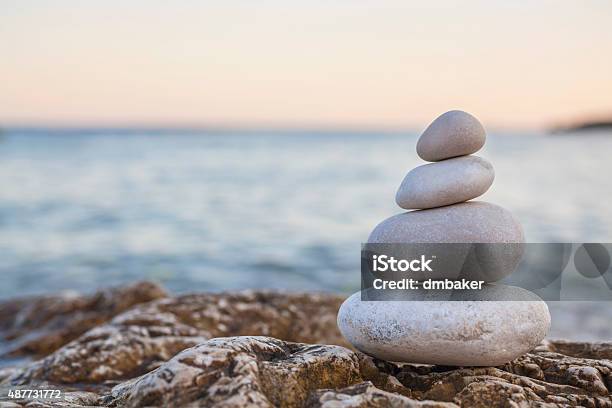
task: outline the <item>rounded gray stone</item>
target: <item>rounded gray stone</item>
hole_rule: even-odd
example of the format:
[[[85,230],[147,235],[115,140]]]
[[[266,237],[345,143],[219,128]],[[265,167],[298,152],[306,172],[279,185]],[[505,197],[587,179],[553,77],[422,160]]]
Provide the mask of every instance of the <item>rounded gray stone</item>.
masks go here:
[[[495,176],[493,166],[485,159],[475,156],[464,156],[450,159],[435,163],[426,164],[415,168],[406,175],[399,188],[396,195],[396,201],[399,206],[405,209],[425,209],[444,206],[462,202],[478,197],[485,193],[492,184]]]
[[[461,278],[494,282],[507,276],[515,270],[523,255],[524,232],[521,225],[511,213],[500,206],[480,201],[471,201],[437,208],[405,212],[391,217],[378,224],[371,233],[367,241],[368,246],[376,250],[376,246],[371,244],[412,244],[410,245],[384,245],[384,252],[399,259],[413,259],[424,255],[428,256],[437,255],[432,271],[423,272],[415,271],[405,273],[407,278],[422,279],[457,279]],[[456,245],[470,243],[480,245]]]
[[[457,110],[453,110],[443,114],[433,121],[426,129],[420,137],[417,143],[417,154],[424,160],[434,162],[454,157],[472,154],[481,149],[485,143],[486,137],[486,132],[481,123],[472,115],[463,111]]]
[[[367,242],[372,243],[519,243],[524,242],[524,235],[522,227],[518,220],[507,210],[497,205],[480,201],[471,201],[437,208],[422,210],[410,211],[395,215],[379,223],[370,234]]]
[[[338,316],[338,326],[344,337],[359,350],[374,357],[387,361],[460,366],[497,366],[512,360],[531,350],[544,339],[550,328],[550,316],[546,303],[530,292],[520,288],[498,285],[494,289],[493,299],[502,298],[526,300],[488,301],[452,301],[438,300],[416,301],[362,301],[359,292],[355,293],[342,304]]]

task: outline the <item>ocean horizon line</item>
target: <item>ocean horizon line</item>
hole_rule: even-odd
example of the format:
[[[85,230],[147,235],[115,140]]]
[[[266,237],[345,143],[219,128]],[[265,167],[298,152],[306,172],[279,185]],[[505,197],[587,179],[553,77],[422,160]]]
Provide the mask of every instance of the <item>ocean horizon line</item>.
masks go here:
[[[145,133],[153,135],[194,135],[221,134],[250,134],[257,135],[264,134],[271,135],[275,134],[282,135],[321,135],[325,134],[346,135],[374,135],[379,134],[383,135],[420,134],[426,126],[416,127],[370,126],[346,126],[342,125],[318,126],[275,126],[243,125],[165,125],[145,124],[123,125],[110,125],[50,124],[0,124],[0,134],[5,133],[45,134],[47,135],[60,134],[64,135],[71,134],[82,136],[89,135],[118,133],[127,135]],[[492,129],[489,133],[512,134],[538,133],[542,130],[528,128],[522,129],[510,129],[501,127]]]
[[[11,132],[40,133],[76,133],[80,134],[89,133],[111,133],[115,132],[127,134],[131,133],[178,134],[234,133],[293,133],[297,134],[308,133],[368,134],[377,133],[412,133],[420,131],[415,127],[411,128],[390,127],[380,126],[345,126],[341,125],[321,126],[290,126],[240,125],[209,125],[173,124],[169,125],[161,124],[85,124],[87,125],[65,123],[59,124],[30,124],[26,123],[10,124],[0,124],[0,131]]]

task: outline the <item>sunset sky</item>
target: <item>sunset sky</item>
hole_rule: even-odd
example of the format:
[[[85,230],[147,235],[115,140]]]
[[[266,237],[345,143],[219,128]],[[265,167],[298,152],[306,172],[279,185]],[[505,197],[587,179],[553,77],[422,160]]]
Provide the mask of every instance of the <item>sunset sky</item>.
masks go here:
[[[0,3],[0,124],[122,125],[323,126],[380,127],[422,126],[443,111],[458,108],[474,113],[490,126],[513,128],[541,127],[590,115],[612,114],[612,1],[440,1],[430,2],[338,0],[270,1],[229,0],[215,1],[53,1],[5,0]]]

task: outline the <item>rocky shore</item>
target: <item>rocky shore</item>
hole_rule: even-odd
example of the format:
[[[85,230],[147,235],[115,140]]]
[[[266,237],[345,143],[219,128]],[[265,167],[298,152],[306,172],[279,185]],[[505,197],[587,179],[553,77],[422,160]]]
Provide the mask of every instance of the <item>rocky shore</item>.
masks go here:
[[[327,407],[543,407],[569,406],[612,407],[612,343],[589,343],[546,341],[527,354],[499,367],[456,367],[397,364],[374,359],[350,348],[337,329],[335,317],[344,297],[327,294],[257,291],[171,296],[155,284],[143,282],[120,288],[107,289],[88,295],[63,295],[25,298],[0,302],[0,407],[134,407],[149,406],[170,407],[203,406],[242,407],[246,406]],[[59,389],[63,393],[60,399],[7,398],[8,391],[18,389]]]

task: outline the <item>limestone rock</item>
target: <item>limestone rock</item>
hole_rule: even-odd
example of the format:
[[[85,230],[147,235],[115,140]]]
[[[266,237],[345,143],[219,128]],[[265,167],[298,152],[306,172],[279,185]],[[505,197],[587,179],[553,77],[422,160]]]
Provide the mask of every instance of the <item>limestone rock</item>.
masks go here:
[[[455,110],[444,113],[433,121],[422,134],[417,143],[417,153],[423,160],[430,161],[438,161],[454,157],[467,155],[475,153],[483,147],[486,139],[486,133],[480,122],[473,116],[468,113],[458,110]]]
[[[405,397],[397,394],[384,391],[376,387],[371,382],[368,381],[337,390],[331,389],[322,389],[312,393],[306,407],[311,408],[338,408],[381,407],[414,408],[459,408],[456,404],[448,402],[431,401],[431,400],[420,401]]]
[[[582,343],[557,340],[548,343],[549,349],[557,353],[569,355],[575,357],[589,359],[603,359],[612,360],[612,343],[608,342],[584,342]]]
[[[399,206],[405,209],[424,209],[445,206],[466,201],[480,196],[486,192],[492,184],[494,179],[494,170],[492,165],[486,160],[476,156],[465,156],[419,166],[410,171],[403,180],[396,194],[396,201]]]
[[[338,326],[348,341],[361,351],[377,358],[389,361],[457,366],[492,366],[502,364],[518,357],[531,350],[543,340],[550,327],[550,316],[546,304],[531,292],[518,288],[505,287],[506,291],[518,291],[527,300],[517,301],[362,301],[360,292],[355,293],[344,302],[338,314]]]
[[[360,380],[359,361],[355,353],[338,346],[325,346],[290,343],[267,337],[215,338],[193,348],[185,350],[151,373],[115,387],[106,403],[126,407],[157,406],[185,406],[190,403],[199,406],[224,406],[241,407],[250,405],[263,407],[284,406],[303,406],[311,392],[321,388],[343,388]]]
[[[532,351],[509,363],[498,367],[464,368],[455,369],[447,366],[399,365],[372,359],[339,346],[296,344],[265,337],[249,337],[215,338],[182,352],[154,371],[114,386],[112,390],[102,387],[96,401],[90,393],[85,395],[69,391],[68,395],[73,404],[62,401],[40,406],[180,407],[189,406],[222,406],[227,408],[280,406],[285,407],[430,407],[447,408],[459,406],[472,407],[566,407],[570,406],[611,407],[612,365],[609,360],[576,358],[554,352],[555,342],[542,344]],[[580,343],[563,343],[568,352],[579,353],[590,346]],[[384,385],[376,382],[385,377],[390,378]]]
[[[373,407],[449,407],[458,406],[489,407],[497,406],[554,407],[569,406],[612,407],[612,382],[611,343],[580,343],[561,341],[548,341],[510,362],[497,367],[463,368],[389,363],[337,346],[318,344],[300,344],[262,337],[235,337],[201,341],[194,335],[208,332],[210,336],[226,333],[269,330],[292,337],[318,338],[319,343],[337,342],[339,334],[334,325],[313,323],[320,314],[326,319],[332,304],[338,305],[340,297],[315,295],[249,291],[233,293],[186,295],[138,306],[98,328],[115,327],[113,334],[96,343],[91,331],[51,355],[65,357],[48,359],[44,368],[35,375],[18,377],[22,380],[17,384],[13,375],[0,375],[0,397],[20,384],[24,388],[62,389],[65,398],[56,401],[4,400],[0,405],[20,407],[120,407],[142,405],[162,407],[206,406],[205,401],[223,401],[226,408],[243,407],[247,396],[249,406]],[[87,375],[84,371],[96,369],[92,355],[97,356],[101,365],[119,369],[121,359],[127,359],[121,381],[112,375]],[[122,344],[127,328],[142,337]],[[140,365],[129,361],[130,348],[144,360]],[[181,338],[185,346],[191,342],[199,344],[182,352],[176,338]],[[153,338],[166,347],[155,352],[150,344]],[[292,307],[288,315],[279,313],[279,305]],[[0,365],[5,366],[12,360],[0,356]],[[78,371],[83,367],[81,374],[73,375],[63,365]],[[137,350],[139,340],[141,348],[149,350],[145,356]],[[23,372],[18,366],[2,373]],[[120,351],[112,361],[113,347]],[[98,353],[94,344],[105,349]]]
[[[555,342],[542,344],[532,351],[507,364],[497,367],[451,369],[447,367],[433,366],[427,367],[423,366],[403,365],[394,374],[403,385],[412,390],[414,398],[429,399],[456,402],[462,406],[477,407],[507,406],[530,407],[562,407],[575,406],[612,407],[611,388],[612,362],[604,359],[580,359],[553,352]],[[588,346],[588,343],[564,343],[568,350],[578,351]],[[590,373],[590,378],[600,378],[604,381],[588,383],[583,375],[585,371]]]
[[[136,307],[115,317],[111,322],[95,328],[41,360],[12,375],[10,380],[17,384],[22,384],[37,380],[53,381],[67,383],[98,383],[103,381],[127,379],[150,371],[183,349],[194,346],[211,338],[232,335],[268,335],[285,340],[317,343],[324,342],[347,345],[336,326],[337,311],[342,301],[341,296],[312,293],[292,294],[269,291],[242,291],[231,293],[186,295],[163,299]]]
[[[0,336],[1,340],[0,356],[45,355],[57,349],[92,328],[108,321],[114,316],[127,310],[134,305],[147,302],[167,296],[164,290],[156,284],[148,282],[138,282],[127,286],[100,290],[90,295],[81,295],[74,293],[46,296],[32,296],[0,302]]]

